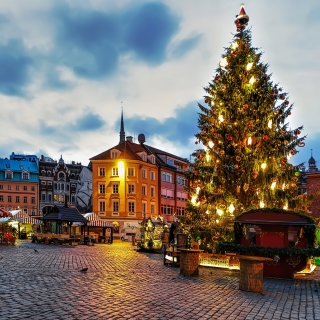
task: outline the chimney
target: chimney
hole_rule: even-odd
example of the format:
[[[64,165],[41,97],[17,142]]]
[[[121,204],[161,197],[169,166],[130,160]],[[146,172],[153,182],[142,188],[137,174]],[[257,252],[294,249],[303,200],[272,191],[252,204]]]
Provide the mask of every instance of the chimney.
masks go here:
[[[130,136],[127,136],[126,139],[127,141],[132,143],[132,138],[134,137]]]

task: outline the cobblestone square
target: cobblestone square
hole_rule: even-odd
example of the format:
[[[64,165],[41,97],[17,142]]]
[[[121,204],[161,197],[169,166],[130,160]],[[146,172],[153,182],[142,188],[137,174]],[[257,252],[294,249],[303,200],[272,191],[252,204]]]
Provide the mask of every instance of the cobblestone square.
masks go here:
[[[320,305],[319,301],[320,285],[320,274],[319,269],[309,276],[299,276],[294,280],[264,278],[264,294],[239,291],[239,271],[204,267],[200,267],[198,277],[185,277],[179,274],[179,268],[164,266],[162,254],[141,253],[136,251],[136,247],[127,242],[115,241],[112,245],[100,244],[93,246],[62,246],[34,244],[29,241],[21,241],[15,246],[0,246],[0,319],[48,319],[53,320],[70,319],[221,319],[320,319]],[[88,272],[79,271],[87,267]]]

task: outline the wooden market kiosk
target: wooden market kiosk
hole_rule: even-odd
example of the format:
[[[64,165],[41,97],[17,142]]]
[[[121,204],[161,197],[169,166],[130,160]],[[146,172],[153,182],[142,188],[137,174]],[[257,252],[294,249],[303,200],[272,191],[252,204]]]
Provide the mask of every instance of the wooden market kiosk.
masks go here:
[[[263,276],[266,277],[293,279],[295,273],[304,270],[307,265],[308,255],[299,255],[293,254],[294,250],[290,252],[290,248],[304,249],[314,247],[315,229],[315,221],[310,217],[300,213],[277,209],[262,209],[260,210],[254,210],[244,213],[235,220],[235,242],[246,247],[252,247],[255,256],[270,256],[270,252],[275,252],[274,258],[263,263]],[[249,253],[251,248],[247,248]],[[279,252],[277,255],[277,248]]]

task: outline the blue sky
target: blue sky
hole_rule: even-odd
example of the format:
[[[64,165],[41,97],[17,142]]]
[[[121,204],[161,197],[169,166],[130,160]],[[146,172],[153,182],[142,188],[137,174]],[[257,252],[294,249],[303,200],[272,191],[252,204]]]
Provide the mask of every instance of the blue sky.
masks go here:
[[[1,116],[0,157],[8,157],[12,152],[43,155],[58,159],[62,155],[65,161],[78,161],[87,166],[90,158],[119,143],[120,115],[123,106],[126,135],[132,135],[137,142],[138,134],[144,133],[148,144],[188,159],[196,147],[194,135],[197,131],[198,108],[196,103],[202,100],[205,87],[214,75],[224,47],[228,46],[235,31],[234,19],[240,8],[240,2],[219,0],[172,0],[154,1],[142,0],[13,0],[0,3],[0,92]],[[292,159],[293,163],[307,162],[312,150],[320,168],[320,130],[318,112],[319,104],[317,91],[320,81],[320,19],[320,2],[316,0],[303,1],[299,0],[263,1],[247,0],[244,7],[250,18],[249,25],[252,29],[252,44],[263,52],[262,61],[269,64],[268,72],[273,74],[271,79],[282,86],[294,104],[292,115],[287,119],[292,129],[304,125],[303,134],[307,135],[306,146]]]

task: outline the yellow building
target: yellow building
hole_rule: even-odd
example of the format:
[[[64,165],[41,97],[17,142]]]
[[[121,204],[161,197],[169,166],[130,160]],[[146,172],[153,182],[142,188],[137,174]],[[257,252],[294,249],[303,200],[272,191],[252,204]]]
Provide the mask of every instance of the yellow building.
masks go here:
[[[187,182],[185,175],[189,164],[187,160],[158,149],[152,147],[145,144],[145,138],[143,134],[138,135],[138,143],[134,143],[132,137],[125,137],[123,122],[123,116],[121,116],[120,140],[119,144],[91,158],[92,176],[92,211],[115,225],[115,234],[123,228],[132,227],[138,227],[138,223],[147,218],[156,219],[160,217],[164,221],[172,222],[175,216],[183,215],[188,195],[185,189]]]

